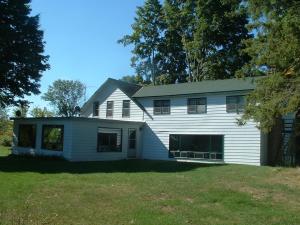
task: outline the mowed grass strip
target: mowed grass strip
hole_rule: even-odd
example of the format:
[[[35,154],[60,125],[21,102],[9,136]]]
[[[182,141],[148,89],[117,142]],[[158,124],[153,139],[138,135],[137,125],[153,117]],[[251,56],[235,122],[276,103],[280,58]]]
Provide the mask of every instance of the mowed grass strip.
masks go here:
[[[129,160],[110,162],[90,162],[70,163],[63,160],[7,156],[9,149],[1,147],[0,166],[0,225],[15,224],[104,224],[151,224],[156,225],[197,224],[300,224],[300,168],[280,168],[234,165],[213,165],[140,160]]]

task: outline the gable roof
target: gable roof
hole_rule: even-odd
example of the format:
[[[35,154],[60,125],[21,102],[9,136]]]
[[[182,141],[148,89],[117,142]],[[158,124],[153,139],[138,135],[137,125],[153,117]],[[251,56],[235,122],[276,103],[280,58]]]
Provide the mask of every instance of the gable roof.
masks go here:
[[[180,95],[194,94],[209,93],[225,92],[238,91],[249,91],[255,89],[255,81],[259,78],[248,78],[240,79],[232,78],[234,79],[216,80],[207,80],[199,82],[195,82],[183,83],[163,85],[153,86],[154,85],[142,87],[132,96],[136,98],[145,97],[167,96]]]
[[[107,86],[111,85],[114,86],[122,91],[130,98],[134,95],[133,94],[137,92],[141,87],[140,85],[130,83],[119,80],[108,78],[95,92],[88,100],[87,103],[86,101],[82,107],[82,110],[86,110],[85,109],[89,103],[93,101],[98,94]]]

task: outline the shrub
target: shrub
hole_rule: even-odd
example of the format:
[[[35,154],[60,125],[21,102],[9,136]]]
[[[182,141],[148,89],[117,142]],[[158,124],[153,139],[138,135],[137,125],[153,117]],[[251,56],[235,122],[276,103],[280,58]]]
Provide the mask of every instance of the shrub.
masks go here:
[[[4,136],[0,136],[0,145],[2,145],[8,147],[12,146],[12,137],[8,135],[2,135]]]

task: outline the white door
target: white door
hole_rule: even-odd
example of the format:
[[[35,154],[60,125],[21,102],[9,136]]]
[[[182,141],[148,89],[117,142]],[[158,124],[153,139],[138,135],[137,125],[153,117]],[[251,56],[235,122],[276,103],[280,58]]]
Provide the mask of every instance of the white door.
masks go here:
[[[137,134],[135,133],[137,133],[135,128],[129,128],[128,131],[128,144],[127,157],[130,158],[136,158],[136,149],[137,143],[136,138]]]

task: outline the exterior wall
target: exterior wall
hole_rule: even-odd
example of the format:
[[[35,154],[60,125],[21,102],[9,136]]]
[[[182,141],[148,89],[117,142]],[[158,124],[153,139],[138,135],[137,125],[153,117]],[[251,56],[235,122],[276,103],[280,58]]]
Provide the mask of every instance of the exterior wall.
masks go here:
[[[13,132],[14,130],[13,145],[13,154],[29,154],[33,155],[52,156],[56,156],[63,157],[66,159],[70,159],[71,154],[72,134],[72,125],[70,121],[49,121],[45,119],[36,120],[36,121],[29,120],[23,119],[25,120],[15,120],[14,123],[14,127]],[[64,125],[64,138],[63,142],[64,144],[63,151],[56,151],[43,149],[41,148],[42,138],[42,125]],[[19,125],[21,124],[35,124],[36,126],[36,142],[34,150],[33,148],[18,147],[18,141]]]
[[[169,134],[215,134],[224,135],[224,163],[231,163],[257,165],[261,165],[261,134],[253,122],[249,122],[244,126],[237,126],[236,119],[240,117],[238,114],[226,112],[226,95],[222,94],[206,95],[179,96],[154,98],[143,98],[139,99],[140,102],[151,116],[151,118],[145,114],[145,119],[146,125],[143,130],[143,158],[148,159],[152,159],[171,160],[168,155],[169,143]],[[187,114],[187,100],[190,96],[194,98],[198,96],[201,97],[207,97],[207,114]],[[153,115],[153,99],[170,99],[171,107],[171,115]],[[240,93],[228,93],[228,95],[237,95]]]
[[[28,119],[20,120],[19,119],[14,121],[14,139],[13,154],[25,154],[51,156],[59,156],[71,161],[91,161],[114,160],[125,159],[127,158],[128,138],[128,128],[135,128],[137,132],[137,144],[136,142],[137,157],[140,157],[139,149],[141,149],[140,127],[143,125],[142,123],[126,122],[119,121],[87,120],[82,121],[78,120],[60,120],[62,119],[55,120],[44,118],[45,119],[32,120]],[[97,135],[99,127],[116,128],[122,128],[122,152],[97,152]],[[63,151],[55,151],[43,149],[41,148],[42,136],[42,125],[64,125],[64,144]],[[18,139],[19,125],[21,124],[34,124],[37,126],[36,135],[36,148],[30,148],[18,147]]]
[[[95,161],[114,160],[127,159],[128,137],[128,128],[135,128],[137,131],[137,142],[136,147],[137,151],[141,149],[140,136],[140,129],[141,124],[134,123],[130,123],[114,122],[116,123],[101,121],[102,122],[88,121],[80,121],[76,122],[73,122],[73,131],[71,161]],[[97,136],[99,127],[114,128],[122,128],[122,152],[97,152]],[[139,152],[137,152],[137,157],[139,157]]]
[[[104,91],[100,94],[92,101],[89,104],[86,108],[86,110],[82,112],[82,116],[85,117],[93,117],[93,102],[98,101],[100,105],[99,110],[99,116],[98,118],[102,119],[106,119],[106,115],[107,101],[114,101],[113,117],[108,118],[111,119],[130,121],[143,121],[143,110],[138,106],[123,92],[118,88],[116,88],[113,86],[107,86]],[[130,117],[123,118],[122,116],[122,112],[123,100],[130,100]]]

